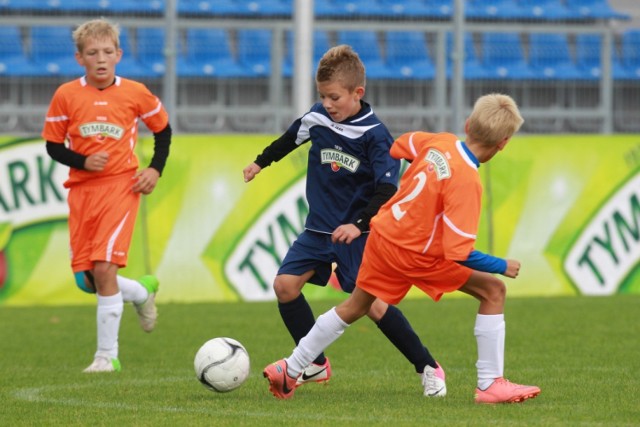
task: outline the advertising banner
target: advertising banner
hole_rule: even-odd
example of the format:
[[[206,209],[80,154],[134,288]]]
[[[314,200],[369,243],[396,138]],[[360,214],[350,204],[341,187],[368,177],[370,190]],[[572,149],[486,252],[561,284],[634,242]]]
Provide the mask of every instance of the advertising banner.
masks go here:
[[[523,262],[518,279],[505,279],[511,296],[570,295],[607,295],[640,291],[640,135],[573,135],[518,136],[490,162],[479,167],[485,187],[482,220],[476,249]],[[308,209],[305,197],[306,145],[260,172],[252,182],[244,183],[241,171],[274,139],[268,135],[232,135],[176,136],[173,141],[168,164],[153,194],[143,197],[127,265],[120,274],[133,278],[146,274],[156,274],[162,282],[158,302],[259,301],[275,299],[271,285],[278,267],[291,243],[302,229]],[[77,289],[70,269],[65,181],[69,169],[49,159],[42,139],[0,139],[0,305],[81,304],[94,303],[94,297]],[[312,299],[341,296],[331,283],[327,287],[305,286],[305,294]],[[153,139],[147,135],[138,141],[141,164],[147,164],[152,154]],[[422,297],[421,293],[412,291],[410,297]]]

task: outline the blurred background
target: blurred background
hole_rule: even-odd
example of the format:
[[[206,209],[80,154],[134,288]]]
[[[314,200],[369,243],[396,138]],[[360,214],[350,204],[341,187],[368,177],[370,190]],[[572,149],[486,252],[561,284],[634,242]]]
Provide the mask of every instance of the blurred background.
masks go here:
[[[197,0],[0,0],[0,134],[39,135],[49,100],[58,84],[82,74],[83,70],[74,60],[71,30],[88,18],[105,16],[120,24],[124,56],[117,73],[144,82],[159,95],[172,115],[172,126],[177,133],[280,133],[315,100],[313,73],[320,55],[332,45],[350,43],[365,61],[368,77],[366,98],[394,134],[411,129],[458,130],[477,96],[490,91],[505,91],[517,99],[526,118],[524,133],[625,133],[640,132],[640,3],[634,0]]]

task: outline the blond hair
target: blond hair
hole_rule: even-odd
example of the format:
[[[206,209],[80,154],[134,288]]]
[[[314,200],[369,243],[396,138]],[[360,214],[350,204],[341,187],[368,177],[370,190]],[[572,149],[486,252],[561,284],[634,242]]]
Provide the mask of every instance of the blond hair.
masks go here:
[[[344,87],[351,92],[358,87],[364,87],[366,82],[365,71],[365,67],[357,53],[348,45],[338,45],[328,50],[320,60],[316,74],[316,83],[333,82],[339,82]]]
[[[510,96],[497,93],[492,93],[480,97],[476,102],[472,112],[468,119],[467,132],[468,137],[472,140],[487,145],[495,145],[505,138],[509,138],[518,131],[524,121],[515,102]]]
[[[102,18],[87,21],[74,30],[72,35],[77,51],[82,53],[85,44],[88,39],[100,40],[107,39],[111,39],[114,43],[117,50],[120,46],[119,39],[120,31],[118,25]]]

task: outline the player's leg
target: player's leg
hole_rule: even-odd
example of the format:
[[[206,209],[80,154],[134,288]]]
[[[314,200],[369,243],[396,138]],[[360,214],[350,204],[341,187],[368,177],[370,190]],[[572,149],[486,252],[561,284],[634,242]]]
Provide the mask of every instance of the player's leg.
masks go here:
[[[274,290],[278,303],[279,312],[283,321],[296,345],[311,329],[315,323],[315,316],[303,293],[301,292],[306,283],[326,284],[330,274],[330,265],[320,260],[327,257],[322,247],[327,245],[328,237],[305,231],[300,234],[287,253],[274,281]],[[313,376],[314,380],[328,380],[329,369],[323,352],[313,362],[319,369],[310,368],[323,374],[321,379],[317,374]]]
[[[314,274],[314,271],[308,271],[300,276],[283,274],[278,275],[274,282],[274,289],[277,297],[279,312],[283,321],[294,341],[296,345],[311,329],[315,323],[315,317],[311,308],[301,290]],[[297,378],[297,386],[310,382],[326,383],[330,379],[332,372],[329,360],[324,353],[320,353],[305,369],[303,373]]]
[[[414,366],[415,371],[422,377],[426,367],[430,366],[429,373],[437,373],[440,377],[441,386],[425,391],[428,396],[436,395],[443,396],[447,393],[444,385],[444,373],[420,339],[402,312],[396,307],[388,304],[378,298],[372,305],[367,315],[374,322],[387,338]],[[370,282],[382,278],[384,283],[379,283],[380,287],[385,287],[389,284],[390,276],[401,277],[393,271],[396,267],[392,265],[387,265],[389,257],[383,254],[388,245],[374,232],[370,237],[364,235],[355,240],[349,245],[337,245],[335,250],[338,258],[338,266],[336,270],[336,274],[343,290],[349,292],[354,288],[359,272],[361,272],[363,280]],[[368,259],[363,262],[363,255],[366,250]],[[406,289],[411,285],[401,286]],[[375,259],[371,263],[368,258]]]
[[[97,350],[92,364],[83,371],[87,373],[120,371],[120,365],[118,358],[118,335],[123,309],[123,302],[122,295],[118,290],[116,277],[119,266],[108,262],[100,261],[95,263],[93,271],[97,294],[97,313],[96,317],[97,329]]]
[[[269,380],[271,392],[277,397],[285,399],[293,396],[297,378],[309,363],[328,346],[340,337],[348,325],[366,314],[376,297],[357,288],[349,297],[338,306],[319,316],[309,334],[302,339],[288,358],[280,360],[264,368],[263,375]],[[349,323],[344,320],[348,319]]]
[[[96,353],[96,359],[105,358],[113,361],[118,359],[118,336],[124,301],[118,285],[117,275],[119,268],[126,266],[130,243],[132,237],[140,199],[140,194],[131,192],[131,181],[128,176],[121,179],[111,181],[105,185],[91,187],[91,212],[87,213],[89,217],[101,219],[93,224],[94,229],[93,242],[90,259],[93,263],[92,273],[94,277],[98,301],[97,319],[98,341],[98,349]],[[88,372],[96,372],[89,368]]]
[[[485,403],[519,402],[536,396],[541,392],[537,386],[528,386],[512,383],[504,379],[504,362],[505,324],[503,311],[506,295],[506,285],[494,275],[482,272],[474,271],[460,290],[478,299],[480,303],[474,329],[477,342],[478,359],[476,364],[478,379],[476,393],[476,402]]]
[[[346,327],[363,317],[367,314],[376,297],[363,290],[356,288],[347,299],[337,306],[318,317],[314,326],[311,330],[300,342],[288,360],[289,366],[290,374],[295,375],[299,374],[308,363],[327,347],[342,335]]]
[[[420,376],[424,390],[424,395],[430,397],[445,397],[447,392],[445,378],[445,373],[441,366],[437,363],[427,348],[421,341],[404,315],[397,307],[388,304],[377,298],[368,314],[391,343],[397,348],[414,367],[416,371]]]

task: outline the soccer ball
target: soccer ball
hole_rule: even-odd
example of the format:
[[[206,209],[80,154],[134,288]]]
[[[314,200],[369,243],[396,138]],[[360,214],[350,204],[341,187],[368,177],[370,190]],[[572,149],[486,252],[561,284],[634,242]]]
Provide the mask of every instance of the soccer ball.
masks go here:
[[[234,339],[226,337],[218,337],[205,342],[196,353],[194,361],[194,366],[197,379],[208,389],[217,392],[228,392],[240,387],[248,377],[250,372],[250,361],[249,356],[245,348],[241,343]]]

